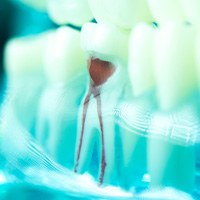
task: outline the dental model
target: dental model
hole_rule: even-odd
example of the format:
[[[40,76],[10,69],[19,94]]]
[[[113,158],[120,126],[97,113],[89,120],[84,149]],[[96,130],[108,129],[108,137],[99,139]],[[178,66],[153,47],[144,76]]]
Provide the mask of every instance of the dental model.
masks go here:
[[[150,124],[150,120],[153,108],[155,107],[155,103],[153,91],[155,84],[153,61],[153,46],[154,42],[155,30],[152,25],[144,23],[139,23],[132,30],[129,42],[129,60],[128,64],[129,68],[129,75],[132,87],[133,94],[133,98],[129,99],[130,100],[123,99],[120,111],[120,121],[123,125],[121,127],[121,131],[122,153],[123,157],[122,172],[121,176],[123,187],[129,187],[137,185],[137,181],[141,181],[146,169],[146,158],[147,154],[146,145],[146,141],[147,131]]]
[[[72,0],[46,0],[48,1],[47,6],[48,13],[53,21],[57,24],[62,25],[68,24],[72,24],[76,26],[80,26],[89,21],[93,19],[93,16],[88,5],[88,4],[87,0],[80,0],[76,1]]]
[[[194,125],[199,123],[197,110],[196,107],[192,109],[193,104],[188,107],[187,102],[194,93],[197,88],[197,78],[195,66],[195,34],[193,27],[185,25],[181,23],[170,22],[161,25],[156,34],[154,57],[155,61],[155,71],[157,86],[158,105],[160,109],[158,113],[154,115],[150,129],[150,136],[156,133],[163,139],[149,138],[148,144],[148,165],[151,178],[151,185],[154,187],[171,186],[184,191],[191,192],[194,186],[195,166],[195,154],[194,143],[190,141],[194,131]],[[173,139],[176,139],[181,143],[177,144]],[[168,140],[163,140],[164,136],[168,138]]]
[[[89,165],[91,161],[95,145],[97,145],[97,155],[99,162],[98,166],[99,168],[99,184],[106,183],[110,183],[114,181],[116,173],[115,152],[116,152],[115,143],[115,138],[116,136],[114,110],[123,92],[126,82],[127,77],[126,72],[126,65],[128,45],[129,32],[119,29],[114,26],[101,23],[96,24],[92,23],[88,23],[83,26],[81,34],[81,42],[83,49],[88,53],[88,70],[90,77],[88,90],[82,102],[78,122],[78,130],[76,148],[75,166],[74,171],[77,172],[82,173],[89,169]],[[112,87],[117,87],[116,89]]]
[[[5,64],[8,80],[8,85],[7,100],[3,108],[4,109],[12,110],[16,116],[25,128],[29,131],[34,132],[34,126],[36,118],[37,108],[40,97],[45,84],[44,74],[43,57],[45,47],[47,43],[48,39],[51,35],[53,31],[48,31],[40,35],[34,36],[28,36],[23,38],[13,39],[9,41],[6,47],[5,52]]]
[[[78,108],[80,104],[82,95],[84,94],[86,83],[86,58],[80,46],[80,32],[69,27],[59,27],[49,40],[45,50],[45,74],[48,81],[48,85],[41,99],[37,123],[37,132],[36,136],[37,140],[57,162],[71,169],[74,164],[74,153],[75,143],[78,112]]]

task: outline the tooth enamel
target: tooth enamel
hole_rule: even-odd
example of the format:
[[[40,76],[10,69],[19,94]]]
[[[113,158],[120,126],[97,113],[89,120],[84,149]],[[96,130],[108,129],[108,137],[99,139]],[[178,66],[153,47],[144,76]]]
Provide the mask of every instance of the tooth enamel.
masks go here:
[[[108,0],[110,1],[104,0],[88,0],[90,7],[95,18],[98,22],[108,23],[108,22],[116,25],[122,28],[131,29],[136,23],[141,22],[152,22],[152,19],[146,0],[118,0],[117,2],[113,0]]]
[[[86,23],[85,25],[84,23],[81,33],[81,45],[84,50],[90,54],[95,55],[99,57],[104,60],[114,60],[118,59],[127,62],[128,52],[128,43],[129,35],[130,35],[129,31],[125,31],[117,28],[110,24],[110,25],[102,23],[94,24],[96,23]]]
[[[4,105],[4,109],[11,109],[15,114],[21,123],[26,127],[28,131],[31,131],[35,123],[35,119],[37,107],[40,96],[43,89],[45,80],[43,72],[43,59],[44,49],[46,45],[48,38],[51,36],[52,32],[52,31],[45,33],[38,36],[33,36],[24,38],[14,39],[8,42],[5,51],[5,63],[8,79],[9,93],[11,97],[10,98],[8,94],[8,100],[9,98],[13,99]],[[22,91],[24,95],[21,95]]]
[[[198,0],[181,0],[181,1],[183,8],[186,20],[192,23],[193,24],[198,25],[200,22],[200,14],[199,10],[200,6],[200,1]]]
[[[129,42],[129,74],[130,80],[132,84],[132,89],[135,96],[134,99],[129,102],[122,103],[120,107],[120,121],[122,121],[125,126],[121,126],[120,130],[121,134],[123,163],[122,166],[121,179],[123,187],[129,188],[130,187],[138,184],[138,181],[141,181],[146,169],[146,138],[143,136],[147,134],[146,132],[149,125],[151,111],[155,104],[153,101],[152,95],[149,95],[149,91],[151,91],[155,84],[153,65],[152,53],[154,40],[155,30],[149,25],[143,23],[137,25],[132,31]]]
[[[197,86],[197,78],[195,66],[194,51],[194,39],[195,35],[192,27],[174,23],[169,23],[171,24],[167,24],[157,31],[156,41],[155,48],[155,61],[157,84],[158,94],[160,105],[162,109],[168,109],[174,106],[189,96],[194,90]]]
[[[52,35],[52,36],[48,43],[45,54],[45,68],[46,76],[48,77],[49,81],[55,82],[60,81],[67,81],[71,79],[78,73],[86,66],[86,61],[83,50],[80,47],[80,32],[68,27],[61,27],[56,31],[55,35]]]
[[[69,168],[72,168],[74,159],[74,153],[78,112],[78,108],[80,104],[81,97],[85,90],[86,76],[85,72],[86,66],[86,60],[80,45],[80,32],[67,27],[60,27],[49,40],[46,47],[45,66],[45,70],[47,78],[50,84],[45,91],[41,99],[39,110],[37,128],[37,133],[36,137],[39,142],[57,162]]]
[[[152,27],[146,24],[138,24],[133,30],[130,37],[129,46],[129,70],[130,80],[132,83],[133,91],[135,96],[139,96],[144,93],[149,91],[155,84],[154,74],[153,63],[153,46],[155,31]]]
[[[45,11],[46,9],[47,0],[19,0],[26,4],[32,7],[40,10]]]
[[[184,14],[182,8],[182,7],[179,0],[161,0],[163,1],[157,0],[146,0],[148,1],[151,12],[156,22],[157,22],[160,24],[164,23],[162,22],[173,21],[184,21]]]
[[[85,22],[90,21],[93,17],[91,13],[90,9],[88,5],[87,0],[81,0],[77,1],[71,0],[48,0],[48,12],[52,20],[56,23],[61,25],[70,23],[71,24],[75,24],[73,25],[79,26],[83,25]]]
[[[191,111],[185,115],[178,113],[179,109],[185,109],[182,103],[186,101],[187,98],[191,97],[197,86],[197,80],[195,66],[194,50],[195,48],[195,33],[192,27],[176,23],[170,23],[162,26],[157,32],[155,44],[155,67],[157,86],[157,90],[158,104],[161,110],[161,111],[155,114],[152,120],[151,129],[160,130],[159,135],[162,139],[149,138],[148,151],[148,161],[149,172],[151,176],[151,185],[155,187],[164,186],[171,186],[189,192],[193,190],[195,171],[195,155],[194,146],[187,146],[187,147],[173,143],[173,137],[185,137],[185,132],[188,133],[188,128],[192,130],[187,134],[193,134],[192,129],[188,123],[187,116],[191,116]],[[170,141],[164,141],[163,136],[167,136]],[[162,112],[162,110],[168,111],[170,112]],[[180,123],[180,119],[182,120],[182,124]],[[179,168],[178,166],[184,166]]]

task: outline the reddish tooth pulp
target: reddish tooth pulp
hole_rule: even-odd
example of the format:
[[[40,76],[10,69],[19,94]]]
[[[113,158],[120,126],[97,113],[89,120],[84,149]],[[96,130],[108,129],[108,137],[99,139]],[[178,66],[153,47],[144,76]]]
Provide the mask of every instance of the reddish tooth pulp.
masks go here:
[[[91,94],[95,97],[97,104],[97,111],[99,120],[101,135],[102,148],[101,167],[101,171],[99,179],[100,186],[103,182],[106,165],[105,149],[104,142],[104,132],[102,116],[101,101],[100,88],[96,87],[105,83],[112,75],[115,71],[115,67],[112,63],[105,61],[99,60],[101,59],[95,58],[96,59],[91,58],[88,63],[89,73],[91,78],[89,91],[84,101],[83,109],[82,124],[81,134],[77,153],[77,157],[75,166],[74,171],[77,172],[77,169],[79,164],[80,156],[82,145],[86,117],[90,99]]]

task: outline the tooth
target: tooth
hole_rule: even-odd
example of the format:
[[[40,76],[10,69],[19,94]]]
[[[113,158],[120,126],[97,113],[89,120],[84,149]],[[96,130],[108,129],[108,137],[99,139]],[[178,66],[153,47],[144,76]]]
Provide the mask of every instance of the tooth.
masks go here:
[[[135,100],[134,99],[130,102],[122,103],[120,107],[120,120],[125,122],[125,126],[121,126],[120,130],[121,134],[123,163],[122,165],[121,180],[123,187],[130,187],[139,183],[136,181],[141,181],[146,169],[146,138],[143,136],[147,134],[147,129],[150,123],[150,114],[155,104],[153,99],[153,95],[148,91],[151,91],[155,84],[153,64],[153,49],[155,30],[151,26],[144,23],[140,23],[132,31],[129,42],[129,75]]]
[[[186,20],[187,20],[193,24],[198,25],[200,21],[200,14],[199,10],[200,6],[200,1],[196,0],[181,0],[181,1],[183,8]]]
[[[127,62],[128,54],[128,41],[130,33],[129,31],[125,31],[117,28],[115,26],[102,23],[94,24],[96,23],[87,23],[83,25],[81,35],[81,45],[84,50],[90,54],[94,56],[99,56],[104,60],[114,60],[118,59],[122,61],[123,62]]]
[[[89,87],[81,105],[78,124],[78,135],[76,143],[76,154],[74,171],[81,173],[88,171],[95,145],[97,143],[97,152],[98,161],[97,166],[99,169],[99,173],[98,177],[100,185],[110,183],[116,180],[116,172],[115,153],[116,149],[115,144],[115,124],[114,109],[122,93],[126,80],[125,75],[125,67],[121,64],[127,56],[128,42],[128,37],[129,33],[121,31],[119,29],[103,24],[95,24],[89,23],[83,26],[81,34],[81,42],[83,49],[87,52],[89,57],[88,66],[90,77]],[[117,90],[113,90],[112,85],[118,85]],[[120,47],[122,51],[120,56]]]
[[[34,8],[44,11],[46,11],[46,8],[47,0],[21,0],[22,2]]]
[[[184,14],[182,8],[182,7],[179,0],[161,0],[163,1],[157,0],[146,0],[148,1],[151,12],[156,22],[157,22],[160,24],[164,23],[162,22],[175,21],[184,21]]]
[[[122,28],[130,29],[136,24],[139,22],[152,22],[152,18],[146,0],[139,0],[141,1],[135,0],[118,0],[117,2],[113,0],[108,0],[110,1],[104,0],[88,0],[90,7],[95,18],[98,22],[101,22],[114,24]]]
[[[84,93],[86,80],[85,75],[86,63],[83,52],[80,46],[80,32],[67,27],[60,27],[49,40],[45,53],[45,70],[49,85],[47,89],[45,90],[40,102],[36,137],[40,144],[42,144],[54,159],[61,164],[70,168],[73,166],[75,142],[77,121],[78,107],[80,103],[79,100]]]
[[[48,12],[52,20],[56,23],[61,25],[70,23],[71,24],[75,24],[73,25],[79,26],[83,25],[85,22],[90,21],[93,17],[89,8],[87,0],[81,0],[77,1],[71,0],[48,0],[48,4],[47,9],[48,7]]]
[[[43,63],[43,59],[44,49],[46,45],[48,39],[52,33],[52,31],[50,31],[37,36],[32,36],[23,38],[15,39],[10,40],[6,46],[4,60],[5,58],[5,64],[8,80],[10,92],[8,93],[12,95],[13,100],[4,107],[11,106],[20,121],[29,131],[33,129],[35,121],[36,112],[38,103],[44,84]],[[24,95],[22,97],[22,90]]]
[[[189,143],[184,146],[182,146],[189,128],[192,131],[188,133],[193,135],[193,130],[189,123],[190,116],[194,114],[191,110],[191,104],[188,111],[187,104],[184,108],[181,103],[185,102],[193,93],[197,86],[197,80],[195,66],[194,52],[195,47],[194,42],[195,35],[192,27],[176,23],[169,23],[161,27],[157,32],[155,44],[155,67],[157,86],[158,103],[160,107],[161,113],[157,113],[152,120],[151,130],[153,129],[158,130],[158,137],[165,137],[162,135],[168,135],[170,141],[158,140],[149,138],[148,158],[149,160],[149,170],[151,177],[151,182],[152,186],[172,186],[181,190],[190,191],[193,189],[195,170],[195,155],[194,146],[187,146]],[[178,137],[182,145],[178,145],[172,141],[175,138]],[[161,112],[162,111],[169,111],[172,113]]]

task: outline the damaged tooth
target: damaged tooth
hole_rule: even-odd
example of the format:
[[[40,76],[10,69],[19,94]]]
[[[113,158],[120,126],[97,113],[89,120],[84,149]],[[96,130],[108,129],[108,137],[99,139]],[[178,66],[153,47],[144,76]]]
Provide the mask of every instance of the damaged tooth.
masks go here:
[[[108,0],[110,1],[104,0],[88,0],[90,7],[95,18],[98,22],[109,23],[116,25],[122,28],[129,29],[131,29],[136,24],[139,22],[152,22],[152,17],[149,10],[146,0],[118,0],[117,2],[113,0]]]
[[[83,26],[81,34],[81,42],[83,49],[87,52],[89,57],[88,64],[88,71],[90,78],[88,89],[81,105],[78,121],[78,135],[76,143],[76,147],[75,166],[74,171],[77,172],[82,173],[86,171],[90,168],[90,163],[92,159],[92,155],[96,144],[97,147],[97,153],[96,157],[98,157],[97,168],[99,169],[99,173],[98,177],[100,185],[104,183],[113,183],[116,178],[115,154],[116,150],[115,143],[115,119],[113,111],[122,95],[127,78],[125,71],[126,71],[126,67],[123,66],[127,57],[128,41],[129,33],[105,24],[97,24],[89,23]]]
[[[89,21],[93,19],[93,17],[89,7],[88,4],[87,0],[81,0],[77,1],[71,0],[48,0],[48,6],[47,6],[50,17],[54,22],[60,25],[68,24],[72,24],[78,26],[80,26]]]
[[[195,41],[194,43],[195,33],[192,27],[177,23],[172,22],[161,27],[157,32],[155,46],[155,72],[157,84],[157,90],[158,104],[160,108],[160,112],[157,113],[152,120],[151,129],[151,135],[157,130],[161,131],[156,135],[162,139],[149,138],[148,150],[149,170],[151,177],[151,184],[153,187],[170,186],[189,192],[193,189],[194,184],[195,166],[195,155],[194,146],[182,146],[173,142],[173,138],[180,138],[182,141],[187,140],[186,136],[189,137],[194,133],[193,127],[189,124],[197,123],[190,120],[194,113],[195,112],[185,109],[185,102],[193,96],[194,92],[197,88],[197,78],[195,66]],[[170,141],[163,141],[166,135]],[[186,145],[190,145],[189,141]],[[179,166],[185,166],[180,168]]]
[[[156,22],[160,24],[161,25],[166,22],[173,21],[180,21],[184,22],[184,15],[181,4],[180,5],[180,0],[161,0],[163,1],[157,0],[146,0],[148,1],[151,12]]]
[[[10,40],[7,45],[5,49],[5,62],[6,70],[8,78],[8,86],[10,97],[8,95],[9,100],[4,107],[4,109],[11,109],[15,114],[22,124],[26,127],[28,131],[33,131],[36,118],[36,113],[38,102],[44,86],[45,82],[43,61],[44,49],[46,46],[48,39],[51,35],[53,31],[49,31],[38,36],[32,36]],[[23,97],[20,95],[23,90]]]
[[[40,103],[37,127],[37,133],[36,138],[56,161],[64,166],[69,168],[73,167],[76,132],[78,109],[79,104],[80,106],[80,99],[84,92],[86,79],[85,74],[86,63],[83,51],[80,46],[80,32],[77,31],[68,27],[60,27],[49,40],[45,53],[45,68],[46,76],[49,82],[49,84],[43,95]]]
[[[146,171],[146,137],[144,137],[147,133],[148,128],[150,123],[151,112],[155,104],[152,92],[152,90],[155,85],[154,73],[153,64],[153,48],[155,32],[154,28],[144,23],[140,23],[132,31],[129,42],[129,77],[132,84],[132,88],[134,96],[132,99],[121,104],[120,111],[120,121],[123,125],[120,129],[121,133],[122,147],[122,156],[123,162],[122,166],[121,179],[123,187],[129,188],[130,187],[138,184],[139,181],[141,181],[143,176]]]

